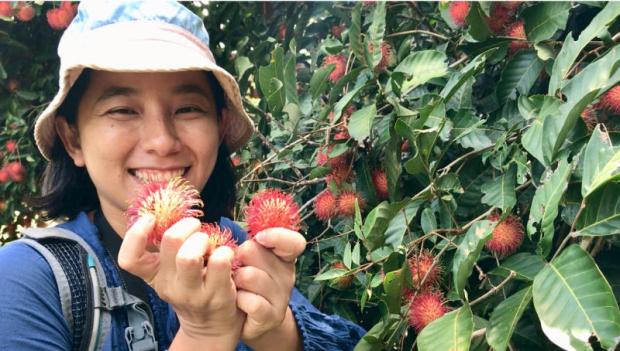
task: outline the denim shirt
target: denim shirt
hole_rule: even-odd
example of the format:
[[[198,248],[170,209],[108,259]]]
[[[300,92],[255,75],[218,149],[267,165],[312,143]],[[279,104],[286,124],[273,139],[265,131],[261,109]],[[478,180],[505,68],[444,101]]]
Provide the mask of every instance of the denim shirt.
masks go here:
[[[33,249],[24,243],[14,242],[0,249],[0,350],[71,350],[72,335],[62,313],[57,286],[51,269],[45,260]],[[293,289],[289,303],[302,338],[304,350],[352,350],[365,332],[362,328],[338,316],[324,314],[314,307],[297,289]],[[73,219],[58,226],[76,232],[90,245],[103,265],[110,286],[121,286],[121,281],[118,269],[103,247],[98,237],[97,229],[83,211]],[[178,318],[171,306],[159,298],[155,291],[147,286],[148,301],[154,316],[154,326],[160,350],[168,349],[179,328]],[[111,329],[104,344],[103,350],[128,350],[124,337],[127,320],[123,311],[115,311],[112,316]],[[235,239],[240,244],[248,237],[245,231],[228,218],[221,217],[220,226],[230,228]],[[241,342],[237,346],[236,350],[251,350]]]

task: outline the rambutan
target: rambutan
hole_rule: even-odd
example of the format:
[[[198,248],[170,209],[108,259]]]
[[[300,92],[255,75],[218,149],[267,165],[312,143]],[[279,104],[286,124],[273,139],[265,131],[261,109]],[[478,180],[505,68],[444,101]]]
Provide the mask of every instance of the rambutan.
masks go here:
[[[449,3],[449,7],[448,11],[454,23],[457,27],[461,27],[465,26],[466,22],[466,18],[469,12],[471,6],[468,1],[452,1]]]
[[[332,279],[331,283],[339,288],[344,289],[349,288],[353,280],[353,275],[346,275],[344,276],[343,276]],[[331,268],[336,269],[342,269],[347,270],[347,269],[343,262],[337,261],[331,265]]]
[[[9,79],[7,82],[6,87],[9,92],[9,93],[13,93],[17,90],[19,89],[19,82],[15,79]]]
[[[222,246],[227,246],[236,251],[237,245],[233,237],[230,229],[225,227],[221,227],[215,223],[202,223],[201,228],[201,232],[207,235],[208,239],[208,244],[207,249],[205,252],[204,259],[205,265],[213,252],[213,251]],[[239,262],[235,259],[232,266],[233,270],[239,267]]]
[[[292,196],[277,189],[269,188],[258,192],[253,196],[245,210],[245,217],[248,228],[248,234],[252,237],[264,229],[275,227],[281,227],[296,231],[300,229],[300,221],[299,208],[298,204],[294,201]]]
[[[387,184],[387,178],[385,172],[377,169],[372,172],[371,177],[377,196],[381,200],[386,200],[389,196]]]
[[[341,192],[337,199],[337,211],[339,215],[347,217],[353,217],[355,214],[355,201],[357,200],[358,205],[361,211],[364,208],[365,202],[360,194],[352,191],[345,190]]]
[[[17,149],[17,142],[14,140],[10,139],[5,143],[5,147],[8,152],[10,153],[14,153]]]
[[[521,20],[513,23],[507,30],[507,35],[511,37],[520,39],[522,40],[514,40],[509,44],[508,51],[512,54],[522,49],[525,49],[531,46],[526,40],[527,40],[526,34],[524,28],[524,22]]]
[[[610,89],[602,96],[600,100],[599,105],[604,108],[608,111],[615,115],[620,115],[620,84]]]
[[[381,60],[377,65],[375,69],[378,71],[382,71],[389,67],[393,66],[396,62],[396,58],[394,52],[391,45],[386,42],[381,42]]]
[[[348,131],[348,123],[351,116],[356,110],[354,106],[349,105],[342,113],[340,120],[338,124],[334,129],[334,133],[333,140],[337,141],[340,140],[346,140],[350,138],[350,135]],[[333,122],[334,116],[335,116],[333,112],[330,112],[329,117],[330,122]]]
[[[2,184],[8,182],[10,178],[10,176],[7,170],[6,171],[6,166],[1,169],[0,170],[0,184]]]
[[[593,105],[589,105],[581,112],[580,116],[585,125],[589,132],[592,132],[598,123],[597,114],[596,110],[591,106]]]
[[[340,185],[344,183],[348,183],[352,178],[353,172],[350,167],[348,163],[336,163],[332,165],[330,173],[326,177],[326,183],[329,184],[332,180],[337,184],[335,185]]]
[[[335,83],[343,77],[345,73],[346,69],[346,57],[340,54],[338,55],[327,55],[323,61],[323,67],[331,64],[335,64],[335,69],[331,72],[329,76],[329,80],[333,83]]]
[[[46,16],[48,23],[52,29],[57,30],[62,30],[68,27],[72,20],[75,15],[75,11],[66,6],[62,6],[59,8],[55,8],[51,9],[46,12]]]
[[[317,218],[325,222],[332,218],[336,215],[336,198],[332,192],[328,190],[323,190],[315,199],[313,204],[314,208],[314,212]]]
[[[519,218],[513,215],[509,215],[506,219],[498,224],[493,230],[491,239],[486,242],[485,247],[491,252],[501,257],[504,257],[512,254],[519,248],[524,238],[524,228]],[[496,223],[500,217],[498,214],[491,214],[487,219]]]
[[[345,26],[344,22],[343,24],[337,25],[333,25],[331,28],[331,32],[334,37],[339,38],[340,38],[343,30],[344,30]]]
[[[160,243],[165,231],[174,224],[183,218],[192,217],[202,217],[203,213],[200,209],[203,205],[199,192],[186,180],[180,177],[176,177],[166,181],[156,181],[145,183],[131,202],[127,210],[128,222],[128,228],[132,226],[141,216],[148,214],[154,215],[155,220],[154,229],[149,235],[149,242],[158,247]]]
[[[17,19],[23,22],[27,22],[33,19],[35,15],[35,11],[33,7],[29,5],[24,5],[20,3],[18,6],[16,15],[15,16]]]
[[[327,165],[333,168],[338,167],[344,165],[349,165],[350,152],[345,152],[333,158],[329,156],[333,150],[334,144],[322,147],[318,152],[316,158],[318,165],[322,166]]]
[[[408,259],[408,262],[412,277],[413,285],[415,289],[423,288],[437,285],[442,271],[441,265],[437,264],[433,265],[434,261],[434,257],[429,251],[425,250],[419,254]],[[422,281],[426,275],[426,279],[422,285],[422,282]]]
[[[0,17],[9,17],[12,15],[13,9],[10,1],[0,1]]]
[[[498,35],[504,34],[507,24],[512,23],[512,19],[517,9],[521,2],[507,2],[492,2],[491,9],[490,17],[487,18],[487,23],[492,32]]]
[[[409,312],[409,324],[418,332],[419,332],[430,323],[444,315],[448,310],[444,303],[444,298],[442,293],[437,291],[429,291],[420,293],[412,299]]]
[[[5,166],[6,171],[7,171],[10,178],[15,182],[20,182],[24,180],[26,174],[26,170],[22,164],[18,161],[14,161],[9,163]]]

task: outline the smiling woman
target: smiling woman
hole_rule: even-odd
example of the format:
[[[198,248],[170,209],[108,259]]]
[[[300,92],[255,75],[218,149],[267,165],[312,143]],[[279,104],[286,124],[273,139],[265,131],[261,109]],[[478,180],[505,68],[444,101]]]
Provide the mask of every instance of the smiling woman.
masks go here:
[[[37,120],[34,135],[39,150],[48,161],[43,178],[42,196],[33,202],[50,219],[67,219],[65,223],[48,230],[76,237],[86,251],[73,251],[47,235],[35,243],[33,234],[0,250],[0,274],[3,278],[3,288],[0,292],[0,349],[23,350],[37,349],[142,350],[169,349],[272,350],[276,344],[281,350],[351,350],[365,331],[340,317],[323,315],[295,289],[295,258],[305,250],[305,239],[299,232],[283,228],[267,228],[248,241],[246,232],[229,219],[234,202],[236,182],[229,158],[229,151],[236,150],[249,139],[254,125],[243,108],[235,79],[215,62],[208,46],[210,40],[201,20],[182,5],[176,2],[127,1],[112,2],[88,1],[79,5],[77,15],[62,37],[58,50],[61,62],[59,92]],[[147,239],[153,230],[154,218],[147,214],[128,224],[127,206],[146,181],[173,179],[179,177],[199,191],[205,205],[203,222],[216,222],[231,233],[237,247],[235,253],[226,245],[211,251],[206,265],[204,259],[209,243],[197,218],[182,218],[164,232],[158,252],[148,246]],[[92,282],[94,296],[105,294],[103,302],[87,297]]]

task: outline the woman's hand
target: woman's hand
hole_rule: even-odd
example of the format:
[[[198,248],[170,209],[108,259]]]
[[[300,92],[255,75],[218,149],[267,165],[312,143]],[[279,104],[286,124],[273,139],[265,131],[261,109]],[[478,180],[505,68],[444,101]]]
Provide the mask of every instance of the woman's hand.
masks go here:
[[[300,349],[301,341],[293,315],[288,305],[290,297],[295,281],[295,260],[305,249],[306,241],[300,233],[283,228],[270,228],[256,234],[255,240],[248,240],[241,245],[237,251],[237,257],[243,266],[234,273],[234,280],[238,289],[237,296],[237,304],[247,315],[242,332],[242,340],[255,350],[264,349],[273,349],[276,341],[279,349]]]
[[[204,266],[203,257],[208,245],[206,234],[200,232],[200,221],[195,218],[182,219],[167,230],[162,239],[159,252],[148,252],[147,247],[147,237],[153,227],[153,216],[144,216],[127,231],[119,252],[118,262],[120,267],[141,278],[153,288],[161,298],[171,304],[178,316],[181,328],[174,344],[189,345],[191,340],[203,342],[210,340],[217,342],[224,349],[233,349],[238,342],[245,315],[236,307],[236,288],[231,275],[231,263],[235,253],[228,247],[221,247],[215,250],[209,258],[208,265]],[[183,344],[176,341],[183,338]]]

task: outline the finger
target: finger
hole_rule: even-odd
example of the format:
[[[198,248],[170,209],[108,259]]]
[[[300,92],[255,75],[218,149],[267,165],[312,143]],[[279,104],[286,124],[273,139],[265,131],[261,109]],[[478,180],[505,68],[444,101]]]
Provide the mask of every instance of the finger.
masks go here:
[[[179,283],[188,288],[192,289],[201,287],[203,284],[203,276],[205,272],[204,265],[204,255],[209,245],[208,237],[205,233],[197,232],[189,236],[178,251],[176,258],[177,279]]]
[[[245,330],[261,330],[266,329],[269,325],[279,322],[275,320],[277,317],[277,313],[271,304],[263,297],[257,294],[244,290],[239,290],[237,293],[237,307],[242,311],[247,314],[246,324],[244,327]]]
[[[149,282],[157,271],[159,263],[159,254],[147,251],[148,237],[154,226],[155,218],[148,214],[141,217],[137,222],[133,224],[125,234],[118,255],[118,263],[121,268]]]
[[[305,250],[306,244],[305,238],[298,232],[283,228],[269,228],[260,232],[254,237],[256,241],[265,247],[272,249],[275,254],[282,259],[288,262],[292,262]]]
[[[231,298],[231,291],[236,290],[231,277],[231,271],[232,261],[234,257],[234,252],[230,247],[222,246],[214,250],[209,258],[206,270],[205,286],[209,295],[214,301],[214,303],[221,303]]]
[[[237,248],[236,257],[242,266],[254,266],[266,272],[274,280],[281,276],[284,276],[290,273],[291,269],[294,269],[294,265],[289,262],[284,261],[274,254],[272,250],[264,247],[260,244],[253,240],[247,240]]]
[[[242,267],[236,270],[234,276],[234,282],[237,288],[259,295],[266,299],[271,305],[275,305],[278,300],[279,294],[278,282],[273,280],[266,272],[258,268],[251,266],[245,266],[247,267]]]
[[[176,257],[180,248],[188,237],[194,233],[199,231],[200,227],[200,222],[197,218],[189,217],[188,218],[184,218],[177,222],[165,231],[164,235],[163,235],[160,247],[161,272],[167,275],[173,275],[176,270]]]

